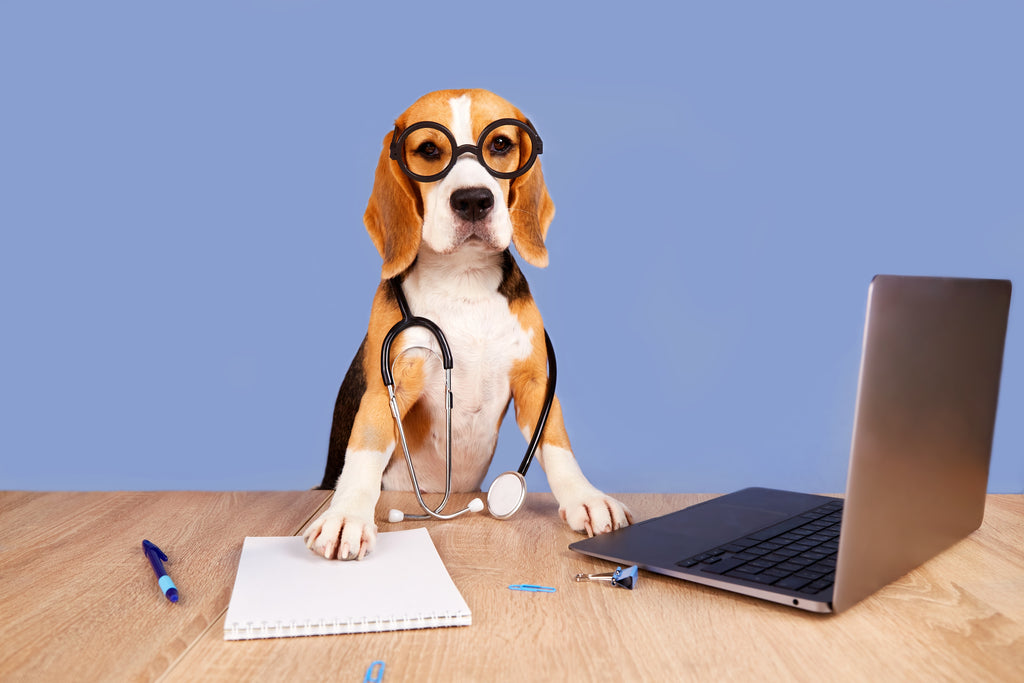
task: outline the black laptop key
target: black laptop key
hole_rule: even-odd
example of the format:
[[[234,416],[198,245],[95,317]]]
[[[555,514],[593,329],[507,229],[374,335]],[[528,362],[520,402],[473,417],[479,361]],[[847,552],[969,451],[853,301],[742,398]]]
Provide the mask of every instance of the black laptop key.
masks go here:
[[[702,571],[718,574],[724,574],[732,570],[745,564],[746,560],[735,556],[722,558],[720,561],[710,565],[701,566]]]
[[[769,549],[763,548],[756,546],[745,551],[746,553],[751,554],[756,556],[760,556],[768,554],[772,551]]]
[[[774,584],[776,587],[793,590],[799,590],[813,581],[813,579],[805,578],[797,575],[793,575],[782,579]]]
[[[789,545],[787,549],[795,551],[795,554],[802,554],[814,548],[816,544],[812,542],[808,542],[800,541],[801,542],[796,542]]]
[[[790,576],[792,573],[791,571],[783,569],[780,567],[775,567],[767,569],[762,573],[766,576],[770,576],[779,579]]]
[[[822,575],[834,573],[835,569],[835,564],[833,561],[830,565],[828,562],[818,562],[801,571],[810,572],[817,572]]]
[[[762,573],[751,573],[742,571],[742,569],[737,569],[726,574],[728,576],[756,583],[769,585],[774,583],[779,580],[778,577],[773,576]]]
[[[790,558],[792,555],[782,553],[777,551],[763,556],[763,560],[767,561],[774,564],[777,563],[782,562]]]
[[[823,570],[805,569],[795,573],[795,576],[802,578],[806,578],[809,580],[817,580],[829,573]]]

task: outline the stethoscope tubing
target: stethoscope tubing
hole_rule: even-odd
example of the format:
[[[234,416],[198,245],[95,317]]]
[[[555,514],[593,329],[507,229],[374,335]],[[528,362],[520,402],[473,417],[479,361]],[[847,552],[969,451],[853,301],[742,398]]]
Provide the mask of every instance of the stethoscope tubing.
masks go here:
[[[545,399],[529,445],[520,466],[517,471],[525,477],[536,452],[550,413],[554,398],[557,373],[557,366],[553,346],[549,336],[545,328],[544,333],[547,356],[548,378]]]
[[[451,443],[453,398],[451,388],[451,376],[453,365],[453,357],[445,336],[437,324],[426,318],[413,316],[398,280],[391,280],[392,286],[403,318],[391,328],[386,335],[381,348],[381,365],[382,379],[389,393],[389,405],[397,426],[399,439],[411,478],[414,492],[421,507],[427,515],[405,515],[411,519],[426,519],[433,518],[441,520],[451,519],[470,511],[468,507],[454,513],[446,514],[441,512],[447,504],[451,493],[452,459]],[[422,327],[428,330],[435,338],[440,348],[442,364],[445,374],[446,462],[446,479],[445,494],[440,504],[433,511],[423,500],[406,438],[395,391],[393,372],[390,360],[390,352],[394,341],[402,332],[413,327]]]
[[[427,519],[431,517],[441,520],[448,520],[470,511],[469,506],[455,513],[445,514],[441,512],[450,498],[451,490],[452,457],[450,444],[451,440],[451,413],[450,388],[447,392],[450,400],[446,400],[446,481],[445,496],[436,509],[431,510],[423,500],[403,428],[393,384],[388,386],[390,407],[397,426],[401,445],[411,478],[414,492],[419,503],[427,515],[404,515],[411,519]],[[451,370],[446,369],[446,386],[450,386],[450,376]]]

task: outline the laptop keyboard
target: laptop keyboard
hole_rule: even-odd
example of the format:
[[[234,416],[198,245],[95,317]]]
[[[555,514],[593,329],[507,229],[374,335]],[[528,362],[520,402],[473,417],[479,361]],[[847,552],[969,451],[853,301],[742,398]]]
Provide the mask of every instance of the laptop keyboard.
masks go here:
[[[699,569],[704,572],[742,579],[750,582],[814,594],[830,588],[834,583],[836,560],[843,501],[836,499],[810,511],[745,537],[676,563],[679,567]]]

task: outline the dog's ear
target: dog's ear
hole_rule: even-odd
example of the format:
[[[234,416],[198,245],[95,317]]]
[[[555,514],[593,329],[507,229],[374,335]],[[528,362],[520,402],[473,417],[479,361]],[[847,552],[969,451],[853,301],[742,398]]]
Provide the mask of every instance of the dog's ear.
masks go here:
[[[383,260],[382,279],[389,279],[403,273],[415,260],[420,246],[422,234],[422,212],[418,192],[396,163],[390,159],[390,145],[394,132],[389,132],[384,138],[383,147],[376,170],[374,184],[364,216],[364,224]]]
[[[539,159],[526,174],[512,180],[510,191],[509,213],[513,228],[512,238],[518,252],[527,262],[536,267],[543,268],[548,265],[548,254],[545,244],[546,233],[555,213],[555,208],[544,181]]]

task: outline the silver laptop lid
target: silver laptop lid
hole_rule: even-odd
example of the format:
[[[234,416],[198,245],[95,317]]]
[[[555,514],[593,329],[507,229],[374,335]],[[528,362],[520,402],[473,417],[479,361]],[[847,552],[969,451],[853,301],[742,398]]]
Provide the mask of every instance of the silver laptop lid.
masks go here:
[[[846,609],[968,535],[982,523],[1011,290],[1010,281],[890,276],[880,275],[873,280],[869,293],[847,489],[833,600],[834,611]]]

